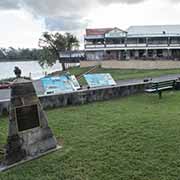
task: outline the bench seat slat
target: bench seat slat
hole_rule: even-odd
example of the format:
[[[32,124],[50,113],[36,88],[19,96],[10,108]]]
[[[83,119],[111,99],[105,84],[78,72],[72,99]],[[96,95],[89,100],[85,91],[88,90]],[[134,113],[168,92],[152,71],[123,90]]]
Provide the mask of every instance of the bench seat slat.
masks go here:
[[[172,86],[166,86],[168,87],[163,87],[159,88],[155,89],[157,88],[146,89],[145,92],[154,92],[162,90],[171,89],[174,87]]]
[[[145,92],[150,92],[148,93],[154,92],[157,90],[155,89],[146,89]]]
[[[171,85],[172,87],[173,83],[167,83],[165,84],[159,84],[157,85],[158,87],[167,86]]]
[[[165,87],[161,87],[157,89],[159,90],[172,89],[174,87],[172,86],[169,86]]]

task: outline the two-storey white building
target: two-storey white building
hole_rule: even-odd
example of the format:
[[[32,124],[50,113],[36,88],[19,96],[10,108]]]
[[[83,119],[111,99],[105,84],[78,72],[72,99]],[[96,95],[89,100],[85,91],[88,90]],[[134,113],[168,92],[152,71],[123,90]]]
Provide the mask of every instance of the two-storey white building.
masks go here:
[[[112,60],[110,59],[116,60],[142,59],[146,60],[147,59],[154,60],[159,59],[166,60],[164,59],[176,60],[180,60],[180,25],[164,25],[162,26],[158,25],[153,26],[132,26],[127,29],[127,31],[122,30],[118,28],[91,29],[86,29],[86,34],[84,39],[85,45],[86,60]]]

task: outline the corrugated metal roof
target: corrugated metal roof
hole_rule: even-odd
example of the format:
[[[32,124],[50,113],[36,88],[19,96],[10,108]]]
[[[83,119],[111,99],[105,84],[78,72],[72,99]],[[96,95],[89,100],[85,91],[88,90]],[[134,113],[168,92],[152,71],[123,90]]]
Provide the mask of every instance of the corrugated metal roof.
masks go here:
[[[84,39],[88,40],[89,39],[104,39],[104,35],[91,35],[89,36],[84,36]]]
[[[163,37],[180,36],[180,25],[147,25],[145,26],[130,26],[127,30],[127,37]],[[86,34],[85,39],[92,39],[90,38],[98,39],[103,38],[105,34],[111,31],[116,28],[95,28],[93,29],[86,29]]]
[[[159,35],[163,36],[172,35],[172,34],[175,35],[180,35],[180,25],[154,25],[150,26],[149,25],[145,26],[132,26],[128,28],[127,33],[128,31],[128,36],[141,35],[148,35],[146,36],[150,35],[150,36],[154,35],[158,36]]]
[[[110,31],[114,29],[115,28],[98,28],[94,29],[86,29],[86,34],[87,36],[91,36],[104,35],[105,33]]]

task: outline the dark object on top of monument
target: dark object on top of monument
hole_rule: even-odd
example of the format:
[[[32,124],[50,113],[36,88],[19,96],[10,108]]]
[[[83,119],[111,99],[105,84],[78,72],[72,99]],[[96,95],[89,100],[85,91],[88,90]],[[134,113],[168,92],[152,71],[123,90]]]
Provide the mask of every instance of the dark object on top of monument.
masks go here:
[[[19,67],[15,66],[14,68],[14,72],[17,78],[20,78],[21,76],[21,69]]]

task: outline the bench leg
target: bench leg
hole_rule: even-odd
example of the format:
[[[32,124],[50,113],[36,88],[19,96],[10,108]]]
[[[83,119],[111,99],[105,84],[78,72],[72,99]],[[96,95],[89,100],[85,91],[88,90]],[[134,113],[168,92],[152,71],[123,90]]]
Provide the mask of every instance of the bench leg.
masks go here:
[[[159,99],[162,99],[162,91],[158,91]]]

